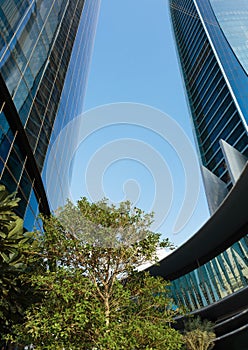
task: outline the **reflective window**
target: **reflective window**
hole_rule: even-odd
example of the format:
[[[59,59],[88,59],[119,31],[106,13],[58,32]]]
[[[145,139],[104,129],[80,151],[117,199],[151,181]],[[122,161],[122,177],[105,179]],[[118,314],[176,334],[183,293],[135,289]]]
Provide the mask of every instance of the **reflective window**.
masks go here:
[[[248,4],[247,0],[210,0],[213,9],[219,23],[228,41],[240,62],[248,75],[248,9]]]
[[[209,170],[221,177],[225,169],[219,166],[224,160],[219,143],[219,139],[224,139],[242,152],[246,152],[244,144],[248,145],[248,137],[243,121],[243,116],[248,119],[248,80],[223,35],[209,2],[205,0],[197,0],[194,2],[190,0],[170,0],[171,14],[179,56],[185,81],[185,85],[188,96],[200,152],[203,165],[207,166]],[[211,0],[211,3],[218,3],[219,9],[229,12],[230,6],[225,3],[232,3],[236,10],[241,8],[239,3],[244,1]],[[198,12],[199,8],[205,26],[204,28]],[[246,7],[239,11],[245,13],[248,6],[247,1]],[[216,51],[211,48],[213,43]],[[244,113],[241,117],[240,109]],[[232,97],[235,93],[236,100]],[[226,75],[223,75],[223,67]],[[242,136],[242,142],[238,142]],[[226,76],[229,80],[227,85]],[[212,41],[210,45],[209,36]],[[229,89],[231,84],[233,90]],[[233,22],[233,26],[238,24]],[[245,40],[243,36],[240,40]],[[246,29],[248,25],[246,20]],[[198,8],[195,6],[197,2]]]
[[[248,236],[246,236],[219,255],[207,263],[191,272],[171,282],[171,293],[175,304],[179,306],[186,306],[190,312],[213,303],[247,286],[248,284]]]
[[[43,173],[43,178],[46,183],[48,197],[52,209],[54,210],[65,203],[70,194],[68,186],[68,170],[70,165],[72,153],[77,141],[77,131],[80,127],[75,125],[69,134],[63,135],[63,140],[56,152],[56,159],[51,151],[54,142],[68,123],[73,120],[83,112],[83,102],[88,74],[89,62],[91,55],[92,46],[99,6],[99,0],[86,1],[83,11],[82,17],[75,42],[72,52],[71,61],[66,76],[59,107],[51,136],[51,142],[47,157],[48,160],[50,155],[53,159],[50,159],[49,166],[45,165]],[[54,57],[55,62],[58,58]]]
[[[36,0],[30,1],[2,0],[0,7],[0,71],[14,104],[28,139],[29,145],[34,156],[27,158],[28,151],[23,146],[18,131],[11,133],[7,120],[11,121],[12,115],[7,117],[1,109],[0,140],[0,181],[6,185],[9,192],[17,191],[21,200],[17,213],[25,218],[25,227],[31,229],[36,217],[40,200],[35,181],[28,172],[30,168],[30,161],[35,161],[39,171],[42,171],[50,142],[55,139],[64,126],[81,113],[94,35],[100,0],[79,0],[75,2],[70,0]],[[52,188],[58,192],[51,192],[51,196],[60,202],[68,197],[68,184],[64,182],[64,174],[67,169],[73,142],[76,141],[76,133],[69,135],[70,146],[64,142],[56,160],[57,168],[55,172],[56,177],[52,179]],[[55,169],[50,169],[51,174]],[[13,131],[16,126],[12,125]]]

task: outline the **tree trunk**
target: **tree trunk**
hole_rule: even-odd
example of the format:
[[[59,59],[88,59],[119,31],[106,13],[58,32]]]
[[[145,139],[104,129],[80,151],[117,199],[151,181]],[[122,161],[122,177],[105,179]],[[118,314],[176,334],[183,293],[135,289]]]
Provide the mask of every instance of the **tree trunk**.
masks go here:
[[[109,299],[107,296],[104,302],[105,308],[105,323],[107,328],[109,327],[110,317],[110,310],[109,303]]]

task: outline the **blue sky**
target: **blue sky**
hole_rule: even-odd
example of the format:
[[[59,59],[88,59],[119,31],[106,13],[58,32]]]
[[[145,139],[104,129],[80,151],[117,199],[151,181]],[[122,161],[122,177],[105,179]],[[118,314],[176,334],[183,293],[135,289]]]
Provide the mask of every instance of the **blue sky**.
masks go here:
[[[175,234],[174,229],[177,215],[184,200],[185,185],[185,162],[191,161],[181,154],[178,149],[180,133],[184,133],[190,143],[194,145],[189,114],[186,102],[175,49],[169,16],[168,0],[102,0],[88,85],[84,106],[85,112],[103,105],[116,104],[119,109],[118,103],[124,102],[129,106],[140,104],[153,107],[146,116],[146,107],[137,109],[137,113],[144,113],[144,125],[138,122],[133,124],[124,120],[122,124],[113,122],[104,127],[104,121],[110,113],[108,109],[98,109],[94,116],[102,119],[102,128],[93,125],[93,132],[81,142],[76,154],[72,174],[72,195],[75,200],[82,196],[86,196],[93,200],[101,198],[102,193],[116,203],[127,198],[146,211],[159,207],[151,205],[160,194],[159,204],[160,208],[164,206],[169,208],[162,224],[157,229],[164,237],[168,237],[178,246],[195,233],[208,216],[206,203],[201,184],[196,208],[180,231]],[[163,123],[157,113],[158,109],[166,115],[170,125],[175,121],[172,128],[175,132],[172,138],[163,127]],[[86,113],[82,123],[87,124],[91,115]],[[99,187],[101,181],[102,192],[92,195]],[[162,193],[164,194],[164,203],[160,202]],[[188,143],[185,137],[181,142]],[[163,161],[155,162],[155,158]],[[169,204],[171,193],[173,198]]]

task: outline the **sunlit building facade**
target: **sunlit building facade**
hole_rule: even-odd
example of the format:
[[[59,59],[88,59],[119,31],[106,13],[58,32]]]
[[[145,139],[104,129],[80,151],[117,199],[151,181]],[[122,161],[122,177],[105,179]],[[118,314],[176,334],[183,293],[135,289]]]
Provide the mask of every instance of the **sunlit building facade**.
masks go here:
[[[0,180],[6,187],[9,192],[17,191],[21,201],[17,212],[24,219],[26,229],[32,229],[38,212],[49,213],[50,211],[43,174],[47,155],[53,141],[68,122],[82,112],[82,106],[95,32],[100,2],[99,0],[43,0],[25,1],[2,0],[0,10],[0,25],[1,29],[0,46],[1,99],[0,104],[1,119],[0,130]],[[65,148],[60,168],[67,167],[66,161],[69,147]],[[76,134],[70,139],[66,139],[65,144],[75,142]],[[59,179],[53,179],[57,183]]]

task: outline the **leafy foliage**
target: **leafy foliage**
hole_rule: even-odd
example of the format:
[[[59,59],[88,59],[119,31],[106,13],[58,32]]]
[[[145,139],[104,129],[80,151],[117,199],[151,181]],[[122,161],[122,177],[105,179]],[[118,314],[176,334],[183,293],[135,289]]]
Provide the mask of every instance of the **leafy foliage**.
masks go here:
[[[182,336],[170,326],[177,311],[173,311],[167,292],[168,283],[162,279],[152,277],[146,272],[138,273],[136,268],[148,260],[156,260],[156,250],[159,245],[159,235],[148,230],[153,216],[143,213],[139,208],[132,209],[129,202],[122,203],[118,208],[113,205],[109,206],[105,200],[98,203],[90,203],[83,197],[75,208],[70,202],[58,212],[58,216],[44,219],[45,234],[39,234],[37,248],[32,253],[32,264],[35,256],[40,263],[38,273],[30,275],[30,281],[37,292],[43,290],[44,296],[42,301],[32,306],[26,314],[26,320],[24,325],[16,328],[16,342],[27,344],[33,344],[36,350],[79,349],[85,350],[144,349],[149,350],[158,349],[180,349],[182,345]],[[165,240],[161,245],[171,247],[169,241]]]
[[[20,320],[25,304],[27,304],[25,296],[27,292],[21,291],[21,284],[18,278],[19,274],[25,269],[25,251],[31,240],[32,234],[23,232],[23,220],[15,214],[14,210],[18,205],[19,199],[15,197],[15,193],[9,195],[4,186],[0,184],[0,335],[10,330],[12,324]]]
[[[188,320],[185,324],[185,328],[186,332],[184,335],[184,339],[186,346],[187,350],[209,350],[213,348],[214,347],[214,343],[216,336],[213,330],[214,326],[213,323],[207,320],[201,320],[199,316]]]

